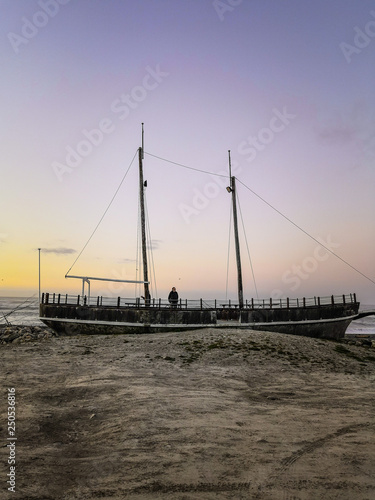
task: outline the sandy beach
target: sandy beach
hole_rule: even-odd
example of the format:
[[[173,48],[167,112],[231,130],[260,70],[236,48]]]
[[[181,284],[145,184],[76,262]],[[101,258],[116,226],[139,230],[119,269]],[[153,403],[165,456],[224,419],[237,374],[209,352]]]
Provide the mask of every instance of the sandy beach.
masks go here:
[[[9,340],[10,330],[1,332],[2,387],[1,422],[3,441],[1,499],[69,500],[78,499],[184,500],[239,499],[279,500],[306,499],[368,500],[375,499],[375,417],[374,408],[375,350],[371,345],[329,341],[252,331],[207,330],[140,336],[56,337],[44,330],[27,338]],[[16,408],[15,493],[8,491],[6,482],[8,473],[7,388],[15,388]]]

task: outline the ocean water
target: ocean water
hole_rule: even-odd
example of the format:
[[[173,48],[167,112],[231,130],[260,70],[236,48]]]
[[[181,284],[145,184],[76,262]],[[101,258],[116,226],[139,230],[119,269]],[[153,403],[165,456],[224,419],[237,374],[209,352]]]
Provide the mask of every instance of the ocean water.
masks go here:
[[[10,323],[13,325],[42,325],[38,318],[39,314],[38,307],[38,294],[31,297],[0,297],[0,325],[4,325]]]
[[[38,294],[28,298],[24,297],[0,297],[0,325],[6,325],[8,321],[11,325],[42,325],[38,318]],[[352,322],[349,326],[346,332],[348,334],[375,334],[375,316],[369,316]],[[375,311],[375,305],[361,305],[360,311]]]
[[[351,322],[345,334],[375,334],[375,315],[371,316],[368,316]],[[375,305],[360,305],[360,312],[375,311]]]

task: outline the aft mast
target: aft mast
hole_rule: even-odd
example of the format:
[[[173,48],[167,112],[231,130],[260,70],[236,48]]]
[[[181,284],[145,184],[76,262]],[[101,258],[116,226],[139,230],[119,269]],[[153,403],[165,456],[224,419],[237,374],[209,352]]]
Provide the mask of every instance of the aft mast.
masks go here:
[[[229,161],[230,187],[226,189],[231,192],[232,196],[233,217],[234,231],[236,253],[237,271],[237,278],[238,296],[239,308],[242,309],[243,307],[243,294],[242,273],[240,251],[239,239],[238,228],[237,211],[236,196],[236,188],[235,177],[231,175],[231,161],[230,150],[228,151]]]
[[[139,178],[140,200],[141,231],[142,246],[142,250],[144,282],[144,292],[145,304],[148,305],[150,304],[150,296],[148,278],[147,250],[146,238],[145,217],[144,194],[145,183],[143,177],[144,137],[143,122],[142,125],[142,147],[140,147],[138,151],[139,157]]]

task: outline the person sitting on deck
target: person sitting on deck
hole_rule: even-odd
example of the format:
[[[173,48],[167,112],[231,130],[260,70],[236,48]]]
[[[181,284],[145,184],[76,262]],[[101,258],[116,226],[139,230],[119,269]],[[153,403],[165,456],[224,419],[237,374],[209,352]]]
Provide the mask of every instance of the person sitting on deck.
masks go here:
[[[175,287],[172,287],[172,289],[170,293],[169,292],[168,300],[171,305],[171,307],[175,308],[177,307],[178,299],[179,297]]]

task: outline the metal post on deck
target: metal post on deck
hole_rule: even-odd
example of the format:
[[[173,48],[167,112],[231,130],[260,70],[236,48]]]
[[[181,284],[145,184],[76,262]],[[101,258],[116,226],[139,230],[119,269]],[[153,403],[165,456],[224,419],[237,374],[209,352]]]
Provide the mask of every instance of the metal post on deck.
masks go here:
[[[90,305],[90,295],[91,291],[89,278],[87,277],[81,277],[82,281],[82,305]],[[85,292],[85,282],[87,282],[88,286],[88,294],[86,299]]]

